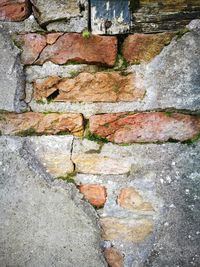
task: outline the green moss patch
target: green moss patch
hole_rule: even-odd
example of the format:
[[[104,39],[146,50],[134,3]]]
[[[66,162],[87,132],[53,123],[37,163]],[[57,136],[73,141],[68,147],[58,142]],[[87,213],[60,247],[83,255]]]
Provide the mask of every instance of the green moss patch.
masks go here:
[[[23,137],[30,136],[36,136],[40,135],[35,129],[31,127],[30,129],[29,127],[29,129],[17,132],[15,135]]]
[[[75,177],[77,173],[75,172],[68,174],[65,176],[61,176],[56,178],[59,179],[60,179],[67,182],[67,183],[71,183],[76,184],[74,177]]]
[[[86,134],[85,133],[85,138],[87,138],[89,140],[94,141],[100,143],[108,143],[109,141],[107,139],[100,136],[96,134],[92,133],[88,130]]]
[[[187,33],[187,32],[191,32],[190,31],[188,28],[184,28],[180,30],[176,33],[176,40],[181,39],[179,38],[183,38],[181,37]]]

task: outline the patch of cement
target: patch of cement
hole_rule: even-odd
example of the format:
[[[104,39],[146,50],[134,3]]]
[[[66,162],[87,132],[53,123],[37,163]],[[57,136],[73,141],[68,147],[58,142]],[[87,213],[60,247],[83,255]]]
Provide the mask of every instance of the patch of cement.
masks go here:
[[[40,32],[44,31],[44,29],[40,27],[36,20],[35,19],[33,15],[30,15],[28,18],[23,21],[19,22],[13,22],[5,21],[1,21],[0,24],[1,25],[7,28],[8,28],[9,32],[12,33],[23,33],[38,32],[36,31]]]
[[[199,248],[200,236],[199,221],[200,217],[200,141],[193,144],[168,143],[166,144],[135,144],[126,146],[122,146],[109,143],[104,145],[98,150],[90,150],[93,142],[87,143],[75,138],[73,153],[97,153],[101,156],[105,156],[109,158],[114,158],[119,162],[124,159],[131,164],[131,170],[129,174],[123,175],[105,175],[77,174],[76,179],[77,183],[88,184],[86,183],[100,184],[106,187],[108,196],[104,208],[97,211],[101,217],[129,218],[151,218],[154,222],[154,230],[153,234],[140,243],[129,243],[122,240],[114,240],[103,242],[103,247],[109,247],[113,245],[121,251],[125,256],[125,267],[159,267],[163,266],[170,267],[184,267],[193,266],[198,267],[200,264]],[[136,210],[132,211],[125,209],[116,204],[121,188],[132,187],[142,194],[145,200],[152,204],[154,211],[145,212]]]

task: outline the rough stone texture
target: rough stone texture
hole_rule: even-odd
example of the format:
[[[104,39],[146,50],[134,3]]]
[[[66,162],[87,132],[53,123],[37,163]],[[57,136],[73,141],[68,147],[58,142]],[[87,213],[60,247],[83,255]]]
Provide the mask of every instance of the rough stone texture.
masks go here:
[[[88,29],[88,1],[84,0],[78,0],[76,4],[77,5],[79,6],[79,13],[78,15],[74,17],[70,15],[70,18],[65,19],[57,21],[51,21],[47,26],[46,24],[46,29],[51,32],[52,31],[71,32],[75,32],[80,33]],[[63,14],[66,16],[66,13]]]
[[[106,196],[107,196],[106,192],[106,188],[102,186],[95,184],[88,184],[84,185],[80,185],[79,189],[80,191],[84,196],[90,203],[92,205],[98,208],[103,207],[106,201]]]
[[[46,34],[46,40],[47,44],[51,45],[55,43],[60,36],[64,34],[59,32],[53,33],[55,32],[51,33],[50,32],[47,36]]]
[[[125,266],[123,264],[123,257],[119,251],[117,249],[113,248],[108,248],[104,251],[104,255],[110,267],[121,267]]]
[[[9,32],[18,33],[31,33],[40,32],[44,32],[44,29],[42,29],[35,19],[33,15],[30,15],[28,18],[23,21],[19,22],[15,22],[1,21],[0,24],[1,25],[8,28]]]
[[[159,33],[157,34],[139,34],[129,35],[125,40],[123,44],[122,52],[127,62],[133,64],[146,63],[151,61],[156,55],[160,54],[161,51],[164,47],[165,46],[169,44],[172,39],[175,35],[175,33]]]
[[[81,112],[88,118],[93,114],[108,113],[142,111],[161,109],[175,110],[173,109],[190,110],[196,112],[200,110],[200,100],[199,87],[200,81],[199,77],[200,67],[200,58],[196,55],[200,55],[200,32],[196,26],[189,32],[185,34],[179,39],[173,39],[172,42],[161,51],[160,55],[156,56],[149,64],[133,65],[127,69],[128,71],[133,72],[137,86],[139,86],[147,91],[143,100],[123,103],[123,105],[120,103],[81,103]],[[80,112],[80,104],[76,103],[53,103],[41,105],[32,100],[30,104],[33,111],[42,111],[75,112]],[[52,71],[50,71],[50,63],[46,63],[43,67],[37,66],[33,66],[36,68],[28,75],[29,79],[34,75],[34,79],[37,79],[36,72],[41,71],[41,78],[48,77],[50,72],[53,77],[59,72],[56,68],[54,64],[51,65]],[[62,66],[68,68],[74,70],[74,66]],[[194,22],[198,24],[199,20]]]
[[[70,61],[73,61],[83,63],[97,63],[105,65],[113,66],[115,63],[117,51],[117,42],[116,37],[96,36],[94,35],[89,38],[83,38],[81,34],[72,33],[70,34],[66,33],[59,38],[54,45],[48,45],[42,52],[39,58],[36,62],[36,64],[42,64],[47,61],[50,61],[57,64],[64,64]]]
[[[118,204],[123,208],[131,210],[137,210],[150,211],[154,210],[151,203],[149,202],[145,202],[142,196],[133,188],[123,188],[120,192],[120,194],[118,198]]]
[[[107,157],[101,156],[98,154],[93,153],[89,154],[74,154],[72,159],[75,164],[75,170],[80,173],[101,174],[121,174],[128,173],[130,170],[130,164],[126,162],[126,160],[117,161],[117,160]]]
[[[35,157],[31,155],[28,145],[22,139],[16,138],[8,138],[0,137],[0,155],[2,168],[0,168],[1,175],[0,200],[0,210],[1,214],[0,227],[0,265],[3,266],[62,266],[99,266],[97,267],[107,266],[102,257],[99,246],[99,230],[95,221],[95,214],[88,204],[83,202],[78,195],[76,189],[72,186],[61,183],[52,183],[51,178],[43,172],[38,162]]]
[[[101,155],[101,145],[95,142],[85,139],[81,140],[75,138],[74,143],[73,141],[72,161],[73,161],[75,165],[75,169],[78,173],[93,174],[101,174],[110,175],[126,174],[130,172],[131,167],[131,163],[126,160],[128,159],[119,158],[115,159],[115,155],[111,156],[110,154],[107,158],[107,156]],[[84,182],[83,182],[84,185],[86,183]]]
[[[12,113],[0,113],[0,128],[1,134],[6,135],[20,135],[24,136],[29,135],[54,134],[71,133],[78,136],[81,136],[83,132],[83,119],[81,114],[67,113],[60,114],[58,113],[52,113],[46,114],[40,113],[29,112],[20,114]]]
[[[77,174],[76,181],[81,184],[93,183],[105,186],[107,190],[107,199],[103,209],[98,210],[99,216],[125,220],[127,219],[136,220],[147,219],[152,221],[154,225],[154,231],[146,237],[144,241],[137,243],[132,243],[124,240],[114,240],[106,241],[102,244],[106,249],[113,246],[124,254],[124,267],[137,266],[147,267],[174,266],[199,266],[200,262],[199,251],[199,240],[200,236],[199,232],[200,200],[199,196],[200,150],[200,143],[199,141],[189,145],[178,143],[154,144],[138,144],[123,146],[110,143],[102,145],[100,150],[98,145],[94,142],[84,140],[84,142],[75,138],[74,143],[74,153],[81,149],[87,154],[99,150],[99,155],[114,159],[119,162],[124,160],[131,165],[130,172],[122,175],[105,175]],[[131,187],[140,192],[146,202],[150,202],[155,210],[153,211],[128,210],[117,205],[116,201],[122,189]]]
[[[29,4],[29,0],[16,0],[12,1],[8,0],[1,0],[0,7],[0,20],[13,21],[17,21],[15,22],[21,21],[25,19],[30,15],[31,11],[30,5]]]
[[[46,41],[46,37],[43,35],[35,33],[32,33],[28,34],[22,34],[16,37],[16,41],[20,44],[21,47],[23,47],[23,52],[21,55],[21,60],[23,64],[33,64],[38,58],[41,52],[45,47],[47,42]]]
[[[76,78],[61,78],[57,76],[52,76],[47,78],[43,80],[36,80],[34,83],[34,98],[36,101],[44,98],[46,99],[55,92],[59,92],[52,101],[77,102],[103,102],[132,101],[141,99],[144,97],[145,91],[140,88],[138,88],[133,75],[129,74],[125,76],[122,75],[118,72],[99,72],[94,74],[82,72]],[[74,73],[75,77],[78,74]]]
[[[200,55],[200,31],[194,30],[187,33],[175,42],[175,40],[161,52],[160,56],[157,57],[146,67],[144,75],[144,87],[149,89],[149,92],[153,90],[152,98],[149,107],[168,108],[195,110],[200,110],[200,97],[199,90],[200,78],[198,73],[200,72],[200,58],[196,55]]]
[[[81,8],[85,10],[87,6],[85,1],[70,0],[70,1],[66,0],[64,1],[54,0],[48,1],[50,0],[31,0],[31,1],[33,5],[33,12],[40,24],[45,25],[51,22],[59,20],[65,20],[69,21],[74,18],[80,19],[83,15],[82,13],[81,15],[80,5],[82,5],[82,7]],[[87,21],[86,19],[85,27],[87,27]]]
[[[47,171],[52,177],[64,177],[68,174],[72,173],[74,171],[74,167],[73,163],[71,159],[71,153],[73,140],[73,136],[41,136],[39,137],[27,137],[27,140],[30,142],[30,146],[33,151],[34,154]]]
[[[15,111],[19,112],[20,110],[25,108],[25,105],[23,101],[24,95],[24,82],[23,69],[20,63],[19,54],[20,51],[13,44],[9,35],[7,27],[1,25],[0,30],[0,55],[1,59],[0,66],[0,78],[1,82],[0,91],[1,96],[0,101],[0,110]]]
[[[108,217],[106,217],[99,220],[102,228],[102,238],[105,240],[124,240],[134,242],[140,242],[144,241],[145,238],[153,232],[153,223],[149,220],[141,219],[143,220],[127,219],[123,219]]]
[[[96,36],[94,35],[89,38],[84,38],[82,34],[74,33],[63,33],[52,45],[45,43],[46,39],[50,35],[45,35],[47,36],[37,34],[34,36],[34,44],[30,43],[30,38],[33,38],[33,34],[19,35],[18,37],[18,41],[22,47],[23,50],[22,55],[22,60],[23,64],[27,65],[32,64],[37,64],[41,65],[47,61],[50,61],[57,64],[64,64],[73,61],[81,63],[95,63],[112,66],[115,64],[116,57],[117,51],[117,41],[116,37],[104,36]],[[34,54],[34,57],[31,56]]]
[[[174,30],[178,30],[184,28],[192,19],[199,18],[200,12],[200,4],[198,0],[190,0],[186,1],[182,0],[170,1],[172,0],[166,0],[162,1],[162,5],[159,1],[152,1],[142,0],[137,2],[133,1],[133,9],[132,7],[133,12],[132,31],[135,32],[147,32],[145,33],[154,32],[158,32]]]
[[[138,144],[127,146],[112,145],[111,143],[101,146],[95,142],[75,138],[72,153],[82,150],[85,153],[99,151],[99,155],[116,159],[120,163],[121,160],[125,160],[131,164],[130,172],[125,175],[103,175],[78,174],[76,180],[84,184],[88,183],[99,184],[106,187],[108,195],[103,209],[98,211],[101,217],[105,218],[114,218],[120,225],[117,229],[121,229],[122,220],[124,225],[130,227],[130,220],[139,221],[145,216],[145,220],[150,220],[154,226],[154,231],[146,236],[144,240],[136,243],[124,240],[111,240],[105,242],[105,247],[113,246],[125,255],[124,262],[124,267],[137,266],[152,266],[159,267],[163,265],[174,266],[180,265],[184,267],[193,266],[198,266],[200,262],[199,253],[199,233],[198,229],[199,223],[199,165],[200,143],[198,142],[191,145],[177,143],[140,145]],[[128,210],[116,205],[116,200],[122,188],[130,188],[131,186],[144,195],[145,201],[151,202],[155,210],[153,214],[148,211]],[[29,145],[27,149],[29,156],[33,154],[35,155],[31,138],[27,138],[26,145]],[[63,140],[60,140],[55,137],[55,142],[63,144]],[[16,159],[16,153],[12,153]],[[6,172],[3,163],[2,168]],[[5,148],[8,149],[8,143]],[[63,147],[64,152],[67,149]]]
[[[74,32],[80,33],[87,29],[88,26],[87,11],[84,11],[84,12],[83,16],[79,17],[72,18],[69,20],[65,20],[52,22],[47,25],[46,27],[49,32],[54,31],[71,32],[73,33]]]
[[[105,138],[110,141],[117,143],[147,142],[166,141],[171,140],[185,141],[194,138],[199,134],[200,130],[200,117],[193,116],[175,113],[150,112],[148,113],[144,113],[128,114],[124,113],[112,114],[95,115],[90,118],[90,124],[89,128],[92,134],[96,134],[101,137]]]
[[[198,32],[200,32],[200,20],[198,19],[194,19],[196,20],[192,20],[187,26],[188,29],[191,30]]]
[[[73,179],[78,185],[93,184],[106,188],[107,197],[104,206],[97,211],[101,219],[114,219],[114,229],[107,224],[106,232],[111,240],[104,240],[101,244],[103,249],[115,247],[124,255],[124,267],[137,266],[143,267],[178,266],[200,266],[199,251],[199,159],[199,142],[191,144],[169,143],[161,145],[156,144],[130,145],[121,146],[99,142],[92,142],[88,140],[81,140],[71,137],[47,137],[47,139],[42,137],[26,138],[19,150],[19,154],[23,155],[25,147],[27,152],[24,157],[27,161],[32,154],[43,163],[36,167],[51,173],[59,172],[65,174],[67,179],[71,177],[66,175],[70,171],[78,168],[83,169],[73,173]],[[27,69],[28,75],[28,82],[26,90],[26,101],[31,103],[32,109],[70,111],[82,112],[86,114],[112,113],[122,111],[159,110],[163,108],[173,112],[177,109],[183,109],[180,113],[197,113],[199,109],[199,33],[199,21],[194,21],[187,27],[192,31],[174,39],[169,46],[164,48],[161,53],[148,64],[130,67],[128,71],[134,71],[135,84],[140,84],[140,88],[146,88],[146,94],[143,100],[126,103],[97,103],[93,104],[75,103],[54,103],[42,105],[35,105],[32,99],[32,90],[33,74],[38,80],[43,75],[45,79],[49,76],[48,71],[52,72],[52,76],[61,76],[53,72],[62,73],[61,78],[74,77],[72,70],[82,71],[82,66],[57,66],[46,63],[44,68],[40,66],[35,66]],[[147,236],[136,243],[123,237],[123,228],[128,235],[135,238],[135,231],[130,235],[129,234],[136,222],[151,222],[153,229]],[[62,35],[59,31],[44,36],[46,44],[54,45]],[[166,111],[167,122],[174,118],[174,114]],[[154,209],[142,209],[143,203],[148,203]],[[24,131],[23,134],[36,134],[32,128]],[[71,186],[67,193],[71,197],[76,198]],[[81,264],[73,261],[69,264],[65,261],[65,265],[77,266]],[[93,136],[88,132],[87,137],[98,141],[98,136]],[[180,128],[181,123],[177,122],[175,128],[184,132],[184,128]],[[35,264],[31,262],[29,266],[44,266],[41,262]],[[17,187],[23,188],[27,184],[26,180],[22,185],[17,182]],[[86,205],[83,210],[90,213],[91,209]],[[17,265],[22,266],[14,261],[7,266]],[[171,128],[168,128],[167,136],[171,135]],[[105,123],[103,128],[109,128],[109,124]],[[92,266],[98,266],[95,262],[91,262]],[[62,266],[57,257],[55,261]],[[34,203],[31,197],[31,209]],[[51,239],[54,231],[46,231],[51,233]],[[54,25],[60,25],[58,20]],[[74,160],[78,159],[76,167]],[[132,201],[133,195],[137,201]],[[24,247],[24,242],[18,242]],[[61,161],[57,159],[59,153]],[[4,162],[1,167],[4,171]],[[196,131],[194,124],[192,130]],[[52,260],[51,265],[56,266]],[[57,181],[59,185],[64,183]],[[136,190],[130,192],[130,188]],[[140,230],[136,234],[140,236]],[[53,251],[52,255],[58,255]],[[28,259],[24,265],[28,265]],[[156,129],[160,125],[156,124]],[[122,128],[127,127],[129,123]],[[40,213],[36,214],[40,217]]]

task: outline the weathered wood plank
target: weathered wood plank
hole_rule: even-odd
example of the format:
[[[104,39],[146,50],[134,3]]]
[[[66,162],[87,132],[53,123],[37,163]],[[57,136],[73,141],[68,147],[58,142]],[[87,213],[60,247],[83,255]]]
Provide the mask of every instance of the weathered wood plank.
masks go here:
[[[92,32],[96,34],[116,34],[129,32],[131,20],[129,8],[129,0],[104,0],[106,1],[98,0],[91,0],[91,22]]]

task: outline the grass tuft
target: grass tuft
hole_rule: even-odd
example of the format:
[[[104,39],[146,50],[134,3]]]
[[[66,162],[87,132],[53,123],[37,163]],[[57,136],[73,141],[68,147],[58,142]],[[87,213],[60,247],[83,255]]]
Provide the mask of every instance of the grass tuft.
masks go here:
[[[84,30],[82,33],[82,37],[85,39],[89,39],[91,36],[91,32],[87,31],[89,30]]]
[[[70,173],[65,176],[56,177],[58,178],[56,179],[60,179],[67,182],[67,183],[71,183],[76,184],[75,179],[74,179],[77,173],[75,172],[71,173]]]

